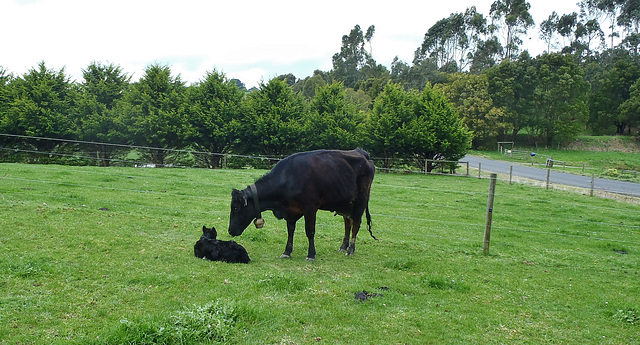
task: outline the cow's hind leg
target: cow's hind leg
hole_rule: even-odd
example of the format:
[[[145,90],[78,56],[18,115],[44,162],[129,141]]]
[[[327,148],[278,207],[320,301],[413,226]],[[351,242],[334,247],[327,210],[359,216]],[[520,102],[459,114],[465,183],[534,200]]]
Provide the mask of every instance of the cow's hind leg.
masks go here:
[[[351,237],[349,241],[349,244],[346,255],[352,255],[354,254],[357,235],[358,234],[361,223],[361,219],[355,219],[357,220],[352,220],[352,226]]]
[[[366,210],[367,214],[368,224],[370,227],[370,215],[368,209],[368,203],[373,176],[373,171],[370,178],[358,178],[358,195],[351,214],[352,225],[351,232],[351,237],[349,241],[349,244],[346,255],[354,255],[356,239],[362,222],[362,217]]]
[[[293,242],[296,223],[297,219],[295,220],[287,220],[287,224],[288,238],[284,253],[281,256],[281,258],[290,258],[293,248]]]
[[[339,249],[339,252],[345,252],[347,249],[349,245],[349,238],[351,231],[352,226],[352,222],[350,218],[346,216],[344,216],[345,233],[342,244],[341,245]]]

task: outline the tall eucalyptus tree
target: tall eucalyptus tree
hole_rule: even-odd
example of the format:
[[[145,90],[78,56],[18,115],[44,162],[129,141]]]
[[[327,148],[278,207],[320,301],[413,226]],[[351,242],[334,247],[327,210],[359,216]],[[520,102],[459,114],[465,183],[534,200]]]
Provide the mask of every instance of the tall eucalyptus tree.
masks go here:
[[[357,81],[363,79],[361,75],[361,70],[368,65],[375,65],[375,62],[365,47],[365,42],[370,42],[375,31],[374,25],[370,26],[365,35],[359,25],[355,25],[348,35],[342,36],[342,43],[340,52],[333,55],[332,61],[333,65],[332,73],[335,79],[344,83],[345,87],[354,87]]]
[[[528,29],[534,26],[535,23],[532,16],[529,11],[531,4],[525,0],[496,0],[491,6],[490,11],[490,15],[492,19],[492,27],[496,33],[499,33],[504,51],[502,58],[508,60],[515,59],[518,55],[521,46],[523,42],[521,36],[526,34]]]

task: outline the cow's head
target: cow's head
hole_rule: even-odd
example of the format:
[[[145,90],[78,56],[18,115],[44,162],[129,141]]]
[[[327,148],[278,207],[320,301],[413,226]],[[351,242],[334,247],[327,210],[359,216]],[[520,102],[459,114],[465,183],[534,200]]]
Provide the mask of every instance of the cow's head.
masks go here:
[[[250,200],[247,190],[240,191],[236,189],[233,189],[231,194],[232,198],[231,203],[231,209],[228,232],[232,236],[240,236],[255,217],[256,213],[254,208],[253,199]]]

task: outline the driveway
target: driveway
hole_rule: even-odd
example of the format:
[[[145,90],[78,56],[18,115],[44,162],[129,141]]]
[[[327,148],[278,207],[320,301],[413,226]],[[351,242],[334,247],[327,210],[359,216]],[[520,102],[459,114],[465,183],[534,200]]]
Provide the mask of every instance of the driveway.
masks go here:
[[[488,159],[470,155],[466,155],[460,162],[468,161],[470,166],[477,169],[480,163],[482,171],[508,175],[511,167],[513,167],[513,176],[516,176],[539,181],[546,181],[547,175],[547,169],[536,168],[522,165],[515,163]],[[637,197],[640,197],[640,184],[631,182],[619,181],[599,178],[595,178],[594,183],[594,190],[598,190]],[[591,188],[591,177],[559,172],[551,170],[549,179],[551,184],[559,184],[589,189]]]

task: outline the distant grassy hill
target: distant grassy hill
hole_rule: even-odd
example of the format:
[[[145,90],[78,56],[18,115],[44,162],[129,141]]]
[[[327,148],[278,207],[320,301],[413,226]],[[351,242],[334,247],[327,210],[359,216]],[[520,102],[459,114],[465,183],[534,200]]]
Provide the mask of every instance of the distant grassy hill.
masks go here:
[[[567,146],[567,150],[591,151],[602,152],[619,152],[640,153],[640,144],[635,137],[627,136],[579,136],[574,142]]]

